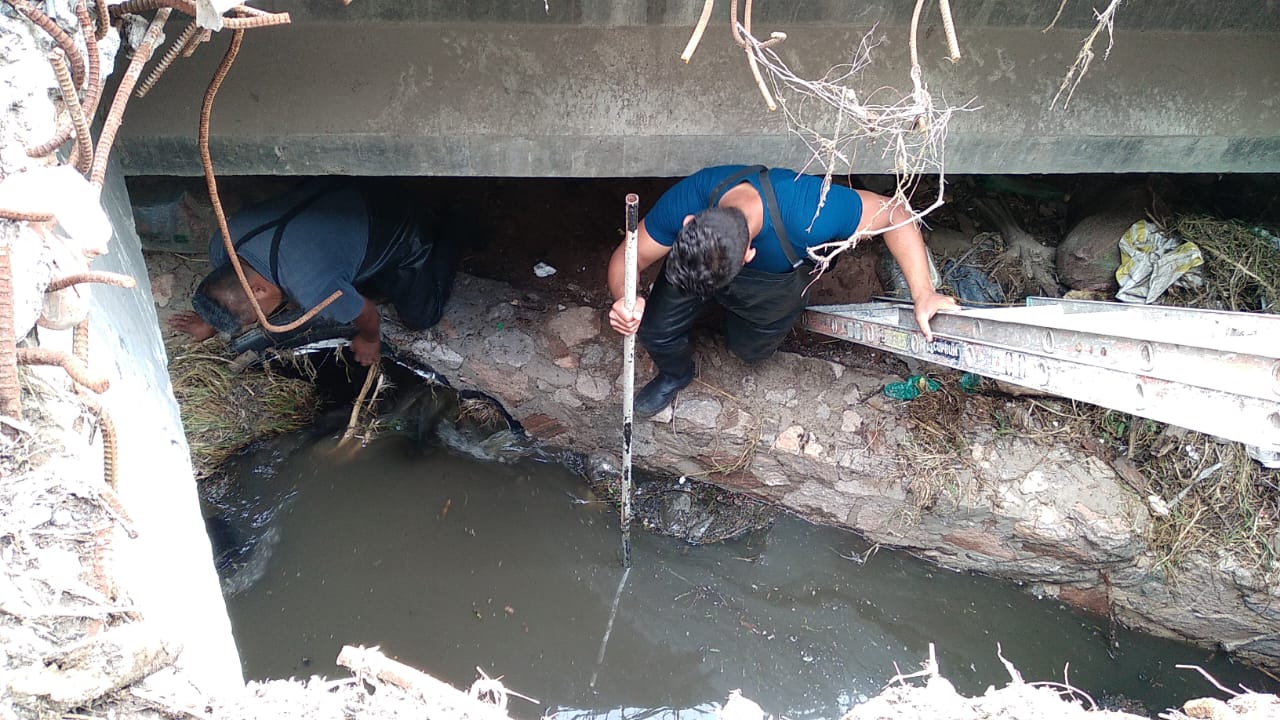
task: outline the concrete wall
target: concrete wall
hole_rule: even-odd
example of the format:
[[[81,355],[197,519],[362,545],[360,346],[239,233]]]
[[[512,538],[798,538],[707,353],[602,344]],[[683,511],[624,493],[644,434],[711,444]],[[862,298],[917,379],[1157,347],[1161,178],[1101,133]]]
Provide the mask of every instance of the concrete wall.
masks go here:
[[[362,0],[346,7],[328,0],[263,3],[295,15],[295,25],[251,31],[214,105],[212,148],[219,172],[237,174],[320,174],[615,177],[682,175],[708,163],[749,161],[798,166],[810,159],[806,146],[787,131],[783,113],[765,109],[743,56],[728,37],[728,3],[723,2],[691,63],[679,62],[701,2],[429,1]],[[1273,0],[1210,4],[1180,1],[1124,3],[1116,23],[1115,45],[1105,58],[1106,36],[1098,38],[1097,57],[1067,109],[1049,105],[1092,22],[1090,12],[1069,2],[1056,29],[1045,33],[1058,2],[986,2],[956,4],[963,60],[948,62],[935,7],[928,7],[921,29],[921,63],[934,101],[971,108],[951,120],[945,168],[952,173],[1111,172],[1268,172],[1280,169],[1280,4]],[[867,31],[884,41],[855,88],[899,94],[909,88],[907,38],[911,2],[756,2],[755,32],[787,31],[778,54],[801,77],[815,77],[846,61]],[[125,173],[194,175],[200,172],[195,140],[201,98],[228,39],[223,33],[192,58],[178,62],[148,97],[132,102],[118,148]],[[879,148],[863,148],[852,165],[854,173],[891,170]],[[829,128],[832,118],[819,116],[812,122]]]
[[[243,689],[240,663],[199,506],[188,447],[168,373],[168,362],[161,336],[148,275],[134,226],[128,195],[118,167],[111,168],[101,199],[115,230],[109,253],[96,259],[93,269],[129,274],[139,282],[133,290],[94,285],[90,319],[90,367],[112,380],[101,400],[115,422],[118,438],[118,491],[139,535],[134,540],[117,531],[113,547],[115,579],[145,620],[161,629],[162,637],[184,648],[176,663],[181,676],[172,681],[183,691],[194,687],[204,694],[230,695]]]

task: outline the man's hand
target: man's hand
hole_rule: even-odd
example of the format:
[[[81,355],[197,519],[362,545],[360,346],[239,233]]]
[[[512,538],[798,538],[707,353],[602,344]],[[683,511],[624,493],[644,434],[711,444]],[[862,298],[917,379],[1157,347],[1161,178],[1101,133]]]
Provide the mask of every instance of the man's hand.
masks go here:
[[[620,298],[613,304],[609,316],[611,326],[619,333],[625,336],[634,334],[638,331],[645,308],[645,297],[636,296],[633,311],[629,314],[625,307],[625,298]]]
[[[169,326],[174,330],[189,335],[196,341],[202,341],[214,336],[217,332],[215,328],[206,322],[196,313],[192,311],[184,311],[169,318]]]
[[[357,335],[351,339],[350,346],[356,360],[362,365],[367,367],[372,365],[378,361],[380,357],[380,349],[381,344],[379,339],[370,340]]]
[[[939,310],[959,310],[960,306],[954,298],[936,292],[920,293],[914,300],[914,314],[916,322],[928,341],[932,341],[933,337],[929,322]]]

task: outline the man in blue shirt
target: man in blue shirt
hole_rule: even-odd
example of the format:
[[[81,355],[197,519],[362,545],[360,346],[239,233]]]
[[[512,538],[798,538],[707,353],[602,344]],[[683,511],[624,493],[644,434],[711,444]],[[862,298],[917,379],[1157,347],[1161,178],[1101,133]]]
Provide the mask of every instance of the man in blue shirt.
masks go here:
[[[665,258],[664,267],[646,298],[637,297],[633,313],[624,308],[625,240],[611,256],[607,284],[614,300],[609,323],[622,335],[636,334],[659,371],[635,396],[634,411],[648,417],[664,409],[695,376],[689,333],[707,300],[714,298],[726,309],[726,340],[730,351],[746,362],[755,363],[773,354],[805,308],[804,291],[810,281],[807,248],[851,237],[882,234],[887,247],[902,269],[913,300],[916,320],[927,338],[932,339],[929,321],[939,310],[959,308],[955,300],[933,290],[924,242],[908,208],[882,195],[833,185],[821,200],[822,178],[780,169],[767,170],[759,166],[724,166],[707,168],[684,179],[664,193],[640,224],[638,235],[638,272]]]
[[[455,243],[447,231],[428,238],[432,224],[424,207],[399,186],[368,184],[360,186],[336,180],[309,181],[285,195],[244,210],[228,220],[228,227],[251,290],[266,315],[291,302],[300,311],[310,310],[337,291],[341,294],[318,315],[333,322],[355,326],[350,348],[358,362],[369,366],[380,358],[380,319],[377,307],[368,296],[393,300],[402,323],[412,329],[425,329],[438,321],[448,296],[456,262]],[[201,341],[220,331],[234,334],[257,317],[230,263],[220,231],[210,241],[209,257],[214,269],[198,287],[192,299],[193,309],[171,318],[170,326]]]

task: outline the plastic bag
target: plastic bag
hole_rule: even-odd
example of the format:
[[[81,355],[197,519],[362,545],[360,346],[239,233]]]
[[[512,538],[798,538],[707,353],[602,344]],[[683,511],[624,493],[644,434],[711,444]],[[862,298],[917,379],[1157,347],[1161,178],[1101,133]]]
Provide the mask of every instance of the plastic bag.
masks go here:
[[[912,400],[925,392],[936,392],[942,387],[939,382],[926,376],[912,375],[904,381],[886,384],[882,390],[885,395],[892,398],[902,400]]]
[[[1163,235],[1154,224],[1139,220],[1131,226],[1118,241],[1122,260],[1115,274],[1120,286],[1115,298],[1124,302],[1140,304],[1151,304],[1170,287],[1176,284],[1182,287],[1198,287],[1203,281],[1194,270],[1204,264],[1201,250],[1194,244]]]

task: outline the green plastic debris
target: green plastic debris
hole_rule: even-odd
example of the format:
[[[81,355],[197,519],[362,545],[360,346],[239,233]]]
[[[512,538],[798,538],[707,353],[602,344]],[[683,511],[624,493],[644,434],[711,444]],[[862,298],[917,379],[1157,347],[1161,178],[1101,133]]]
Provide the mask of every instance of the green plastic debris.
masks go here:
[[[970,393],[975,392],[980,388],[982,377],[972,372],[967,372],[962,374],[959,380],[959,386],[962,391]]]
[[[940,383],[926,376],[912,375],[904,381],[886,384],[882,390],[885,395],[892,398],[902,400],[913,400],[924,392],[934,392],[941,388]]]

